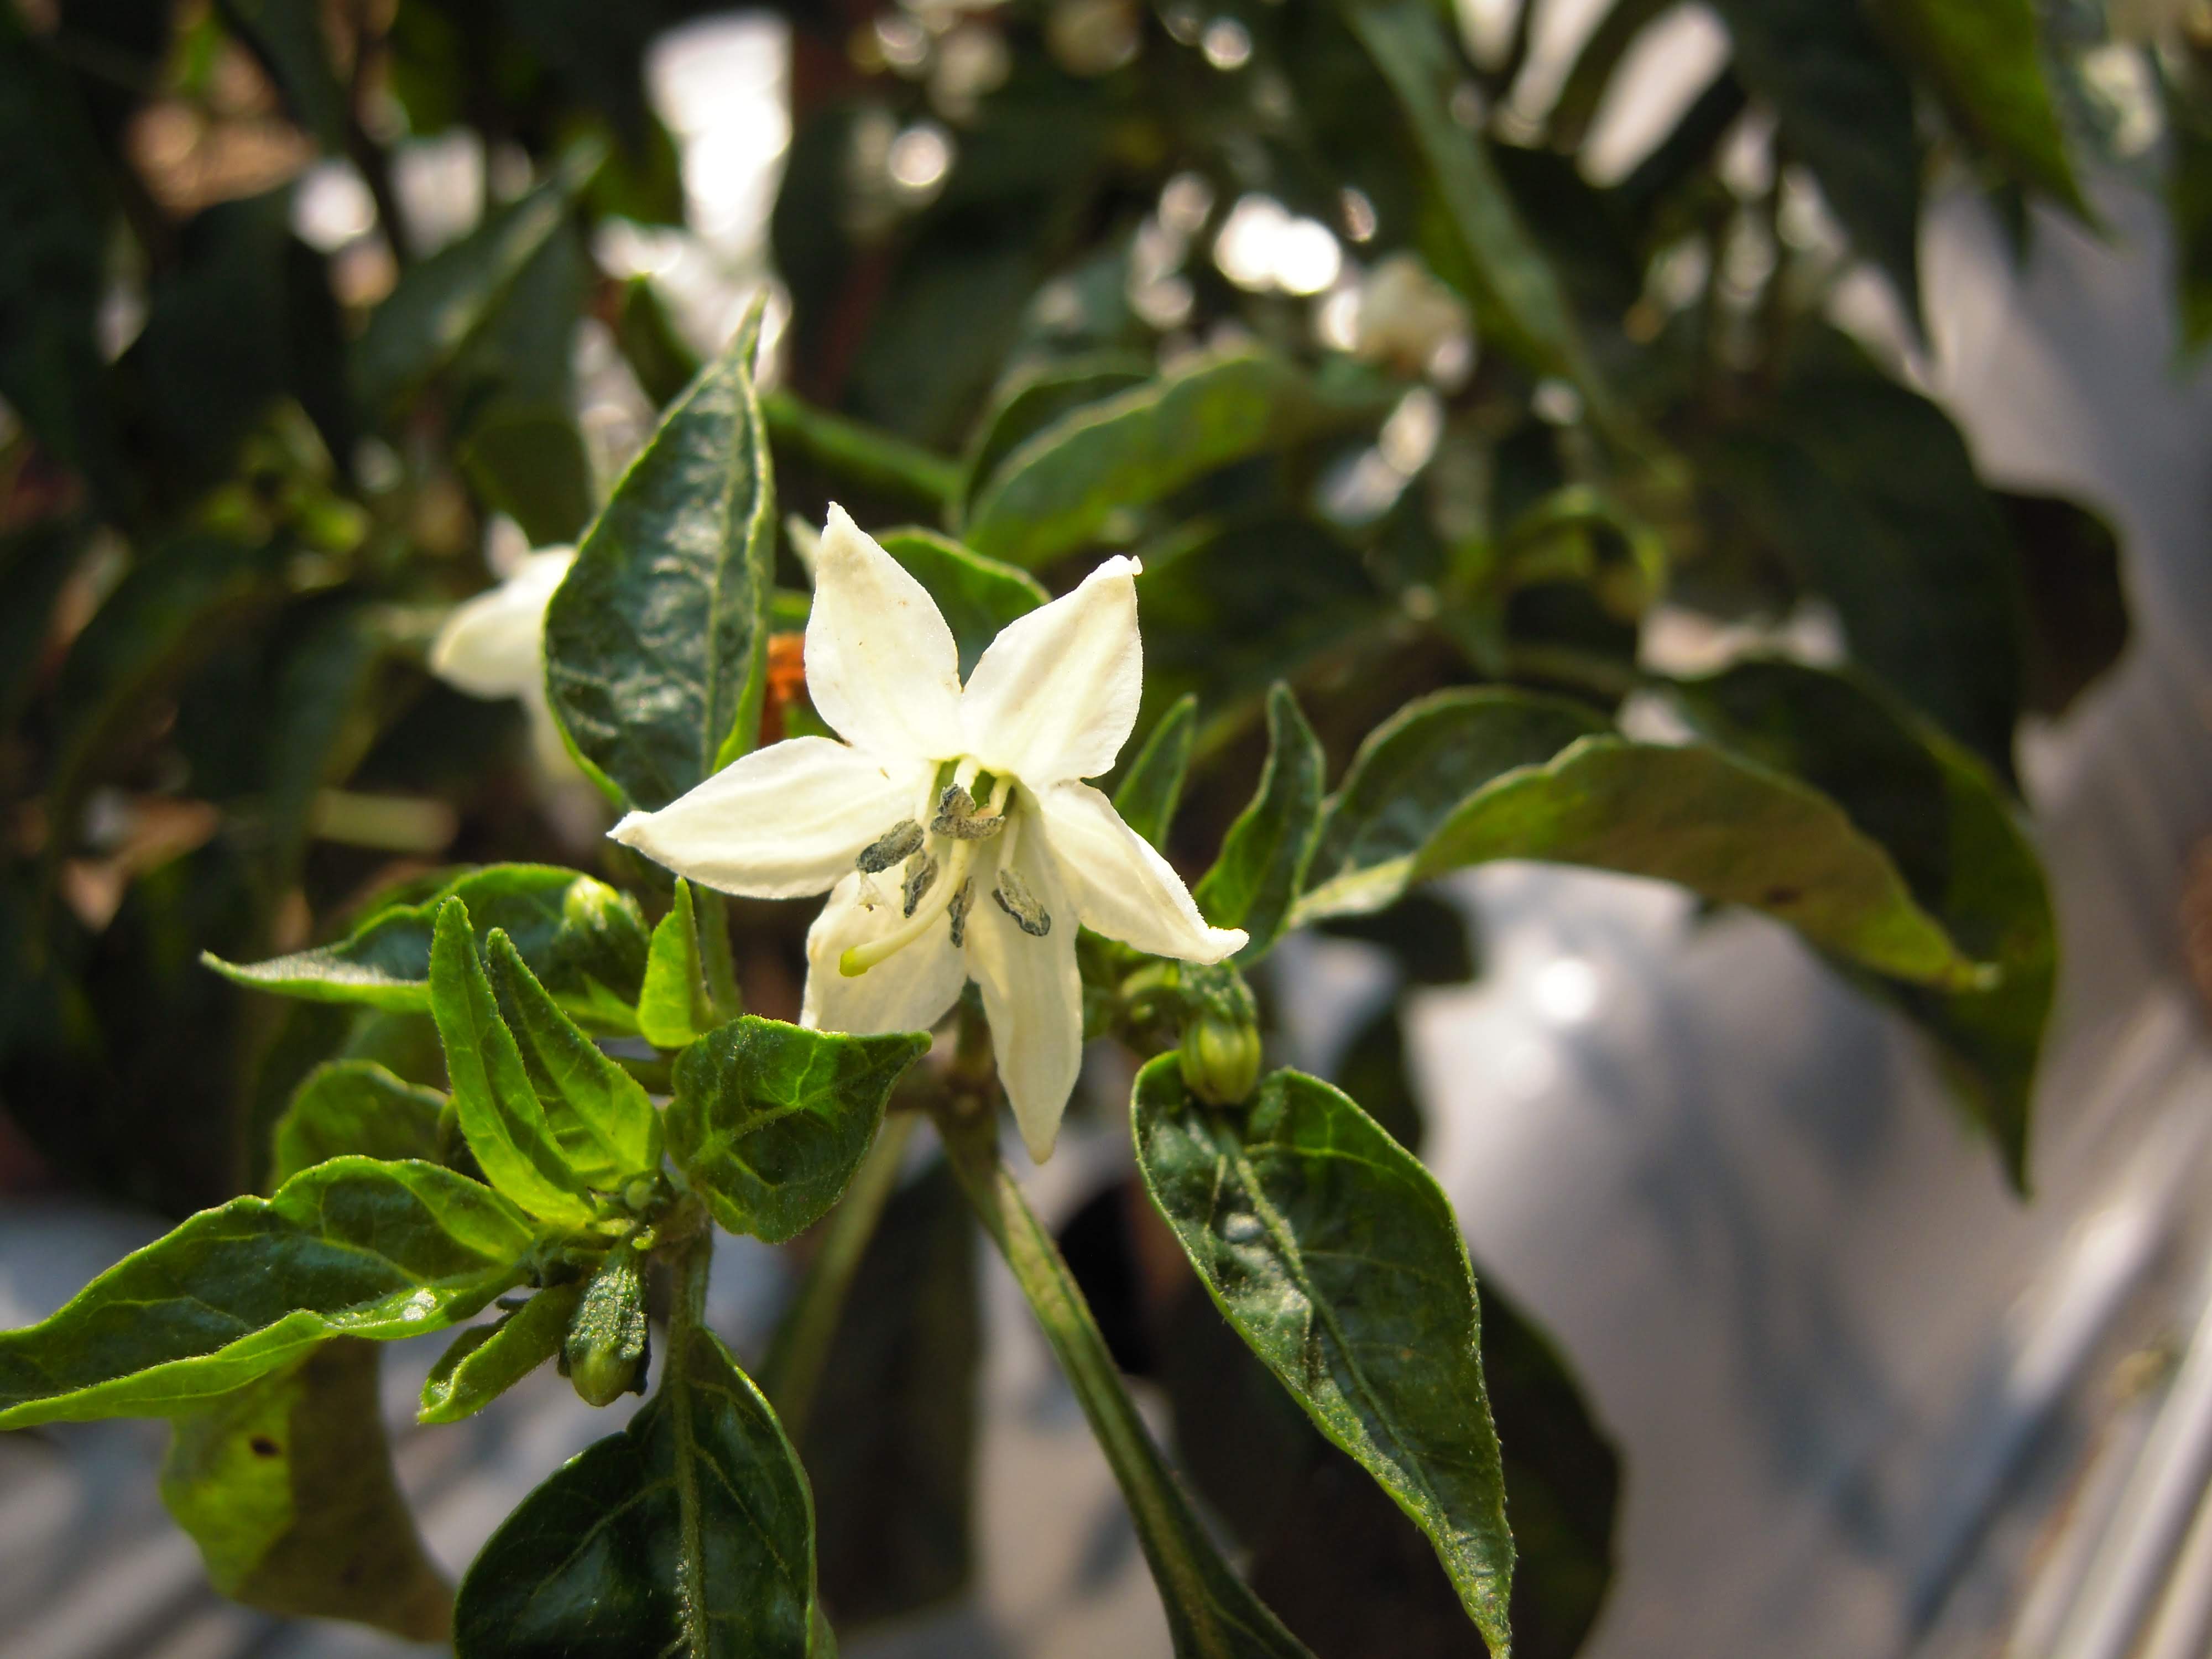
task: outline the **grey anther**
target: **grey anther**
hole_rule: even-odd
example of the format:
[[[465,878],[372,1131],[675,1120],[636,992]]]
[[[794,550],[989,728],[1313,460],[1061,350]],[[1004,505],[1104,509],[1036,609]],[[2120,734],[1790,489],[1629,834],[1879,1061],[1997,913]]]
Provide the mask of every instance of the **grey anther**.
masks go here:
[[[950,920],[951,942],[957,948],[963,946],[966,922],[974,902],[974,884],[971,878],[963,882],[962,886],[951,899],[948,911]]]
[[[1050,915],[1040,904],[1018,873],[1010,867],[1000,870],[993,896],[1000,908],[1029,936],[1042,938],[1049,933],[1052,923]]]
[[[1004,814],[976,817],[976,804],[969,792],[958,784],[948,785],[940,796],[937,813],[929,828],[932,834],[963,840],[980,840],[999,834],[1005,828]]]
[[[937,878],[939,872],[939,864],[935,857],[924,853],[909,859],[902,882],[903,915],[909,919],[913,916],[919,903]]]
[[[872,875],[884,872],[921,849],[926,838],[920,824],[913,819],[902,820],[860,852],[856,860],[857,868],[865,874]]]

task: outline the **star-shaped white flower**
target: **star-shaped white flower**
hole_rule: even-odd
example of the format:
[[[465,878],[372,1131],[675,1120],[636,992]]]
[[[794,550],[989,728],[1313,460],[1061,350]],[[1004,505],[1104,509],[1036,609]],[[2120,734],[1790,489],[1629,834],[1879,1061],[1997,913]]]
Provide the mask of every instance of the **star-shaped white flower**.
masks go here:
[[[659,812],[632,812],[610,833],[688,878],[737,895],[785,898],[831,891],[809,935],[803,1024],[858,1035],[927,1028],[945,1014],[969,978],[979,984],[1002,1079],[1030,1152],[1048,1156],[1080,1064],[1083,1000],[1075,951],[1078,923],[1148,952],[1205,963],[1223,960],[1246,942],[1243,932],[1210,927],[1177,874],[1084,779],[1108,771],[1132,731],[1142,689],[1133,560],[1109,558],[1072,592],[1016,621],[998,635],[963,688],[954,636],[925,588],[834,506],[820,544],[805,649],[806,683],[817,713],[847,741],[800,737],[746,755]]]
[[[432,672],[467,695],[488,699],[514,697],[522,701],[529,720],[533,754],[548,776],[566,778],[576,771],[547,702],[544,662],[544,631],[547,606],[576,557],[573,548],[554,547],[524,555],[503,582],[459,605],[449,614],[432,645],[428,660]]]

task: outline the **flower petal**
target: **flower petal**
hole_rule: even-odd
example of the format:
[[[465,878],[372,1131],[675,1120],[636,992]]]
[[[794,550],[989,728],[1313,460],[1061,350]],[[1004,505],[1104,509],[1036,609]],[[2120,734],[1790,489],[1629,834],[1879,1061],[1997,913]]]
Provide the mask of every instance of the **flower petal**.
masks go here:
[[[1206,922],[1186,885],[1164,857],[1121,820],[1107,795],[1086,784],[1066,781],[1042,792],[1038,799],[1046,834],[1076,902],[1084,926],[1145,951],[1196,963],[1218,963],[1243,947],[1249,937],[1243,930],[1214,928]]]
[[[1050,930],[1041,939],[1024,932],[986,891],[980,891],[968,925],[967,970],[978,982],[994,1042],[998,1070],[1026,1146],[1039,1163],[1049,1155],[1080,1067],[1083,1042],[1082,986],[1075,951],[1077,928],[1072,903],[1041,836],[1030,832],[1017,850],[1013,865],[1051,918]]]
[[[1036,789],[1068,778],[1093,776],[1109,769],[1136,722],[1141,691],[1142,662],[1134,584],[1138,562],[1120,555],[1103,562],[1074,591],[1010,623],[986,650],[969,680],[961,704],[969,750],[994,772],[1009,772]]]
[[[805,672],[810,696],[822,719],[856,747],[883,757],[948,759],[960,753],[958,650],[952,634],[927,590],[833,503],[817,556],[815,595],[805,637]]]
[[[848,977],[839,972],[838,959],[847,948],[881,934],[899,921],[896,879],[878,878],[886,900],[871,912],[858,903],[860,876],[856,871],[840,882],[807,934],[808,973],[799,1023],[813,1029],[865,1035],[928,1029],[942,1017],[957,999],[967,975],[962,952],[951,945],[949,924],[936,929],[861,975]]]
[[[926,763],[890,766],[829,738],[808,737],[784,741],[743,757],[656,812],[631,812],[609,832],[614,838],[694,881],[726,892],[759,897],[793,897],[823,892],[852,871],[857,854],[913,811]]]
[[[431,647],[428,664],[434,673],[471,696],[494,698],[520,696],[543,680],[543,637],[545,612],[552,595],[575,559],[573,549],[546,550],[526,556],[509,580],[458,605],[447,617]]]

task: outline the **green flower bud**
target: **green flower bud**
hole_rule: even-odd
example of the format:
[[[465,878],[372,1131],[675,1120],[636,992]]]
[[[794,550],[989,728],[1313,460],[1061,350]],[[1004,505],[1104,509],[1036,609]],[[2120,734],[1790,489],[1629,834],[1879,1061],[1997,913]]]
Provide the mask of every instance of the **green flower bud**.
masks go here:
[[[592,1277],[568,1332],[562,1352],[562,1367],[580,1396],[595,1407],[610,1405],[625,1391],[643,1393],[649,1349],[649,1334],[645,1308],[641,1263],[636,1252],[627,1242],[609,1251]]]
[[[1262,1057],[1261,1036],[1255,1024],[1248,1019],[1225,1018],[1211,1008],[1198,1012],[1185,1026],[1178,1054],[1181,1073],[1187,1088],[1200,1100],[1215,1106],[1237,1105],[1250,1097],[1258,1080]]]

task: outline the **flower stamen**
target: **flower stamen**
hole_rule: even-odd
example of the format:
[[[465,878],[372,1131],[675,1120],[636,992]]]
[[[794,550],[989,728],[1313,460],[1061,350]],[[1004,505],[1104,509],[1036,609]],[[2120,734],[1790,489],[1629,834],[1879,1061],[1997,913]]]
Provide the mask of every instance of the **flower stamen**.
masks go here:
[[[1011,867],[1001,866],[992,896],[1003,911],[1028,935],[1042,939],[1049,933],[1053,920],[1018,872]]]
[[[856,860],[856,867],[865,875],[880,874],[921,849],[925,840],[924,831],[915,819],[909,818],[902,820],[860,853]]]
[[[957,948],[964,944],[965,920],[974,896],[969,869],[984,837],[995,834],[1006,823],[1003,808],[1009,794],[1006,779],[994,780],[980,811],[970,814],[975,819],[991,821],[992,829],[953,836],[941,867],[926,841],[919,854],[925,861],[919,870],[909,864],[904,885],[906,920],[882,938],[848,947],[838,958],[838,970],[842,976],[857,977],[921,938],[939,916],[951,911],[952,942]],[[951,787],[972,802],[967,786],[976,774],[976,763],[970,761],[962,763],[962,777]],[[888,841],[900,833],[896,827],[883,839]]]

